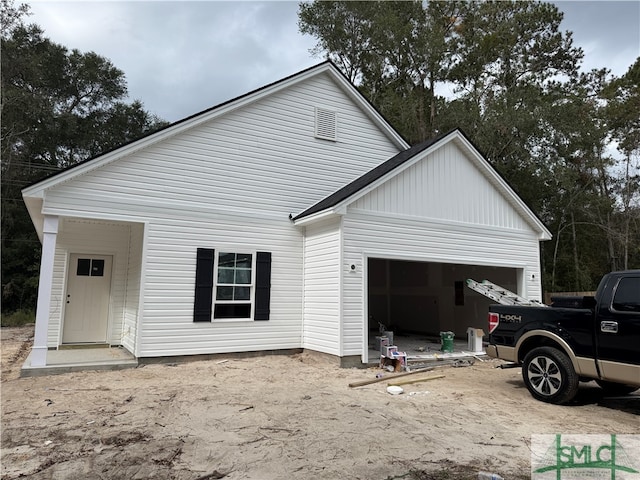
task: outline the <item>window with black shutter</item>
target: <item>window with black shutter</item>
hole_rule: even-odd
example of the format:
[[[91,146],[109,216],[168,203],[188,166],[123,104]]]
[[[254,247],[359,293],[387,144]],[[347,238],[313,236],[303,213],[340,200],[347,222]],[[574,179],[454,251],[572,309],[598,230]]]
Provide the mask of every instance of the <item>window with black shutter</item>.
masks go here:
[[[271,268],[271,252],[246,253],[240,252],[218,251],[201,248],[197,250],[196,285],[194,312],[194,322],[210,321],[218,319],[238,319],[269,320],[270,314]]]

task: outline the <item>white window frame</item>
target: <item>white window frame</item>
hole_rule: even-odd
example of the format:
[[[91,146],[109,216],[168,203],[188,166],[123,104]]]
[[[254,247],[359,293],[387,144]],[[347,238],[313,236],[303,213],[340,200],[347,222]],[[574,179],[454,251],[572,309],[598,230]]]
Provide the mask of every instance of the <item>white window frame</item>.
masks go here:
[[[214,265],[214,275],[212,309],[212,319],[217,322],[232,321],[252,321],[254,314],[255,307],[256,273],[256,261],[257,251],[240,250],[233,248],[229,249],[216,249]],[[221,254],[251,255],[251,284],[219,284],[218,280],[219,268],[219,259]],[[216,309],[216,305],[221,304],[245,304],[250,303],[249,317],[231,317],[217,318],[215,315]],[[249,300],[217,300],[218,286],[238,286],[250,288],[250,296]]]

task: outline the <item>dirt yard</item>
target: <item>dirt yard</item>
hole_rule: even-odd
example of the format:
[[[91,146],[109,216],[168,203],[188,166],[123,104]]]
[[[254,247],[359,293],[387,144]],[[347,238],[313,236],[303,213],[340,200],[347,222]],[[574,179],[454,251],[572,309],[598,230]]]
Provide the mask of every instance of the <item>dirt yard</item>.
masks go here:
[[[521,380],[519,369],[495,369],[499,362],[490,360],[462,368],[443,367],[421,375],[445,377],[404,386],[405,394],[388,395],[385,382],[350,389],[349,382],[375,378],[379,369],[341,369],[324,356],[313,354],[201,361],[179,364],[148,365],[127,371],[85,372],[34,378],[19,378],[19,370],[30,347],[32,328],[2,328],[2,479],[177,479],[181,480],[238,479],[476,479],[479,470],[497,473],[507,479],[530,478],[530,434],[547,433],[640,433],[640,397],[637,393],[625,400],[603,398],[598,388],[585,383],[574,405],[560,407],[537,402],[530,397]]]

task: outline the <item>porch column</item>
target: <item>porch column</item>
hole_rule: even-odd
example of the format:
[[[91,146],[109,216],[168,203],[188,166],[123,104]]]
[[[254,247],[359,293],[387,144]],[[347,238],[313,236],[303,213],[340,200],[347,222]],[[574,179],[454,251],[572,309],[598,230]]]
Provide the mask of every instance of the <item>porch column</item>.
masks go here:
[[[58,216],[50,216],[46,215],[44,220],[41,262],[36,313],[36,321],[34,339],[31,355],[31,366],[45,366],[47,357],[47,344],[48,328],[50,312],[51,294],[53,278],[54,260],[59,221]]]

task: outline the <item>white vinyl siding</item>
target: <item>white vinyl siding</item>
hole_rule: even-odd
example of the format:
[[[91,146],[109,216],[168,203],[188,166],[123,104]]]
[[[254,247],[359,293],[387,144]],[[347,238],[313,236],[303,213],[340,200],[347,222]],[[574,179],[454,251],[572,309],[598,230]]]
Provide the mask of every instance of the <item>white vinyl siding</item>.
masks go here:
[[[45,211],[83,216],[88,211],[98,215],[110,213],[140,215],[165,213],[184,217],[184,212],[243,212],[253,215],[256,211],[276,213],[280,215],[297,214],[397,153],[396,147],[386,138],[333,82],[328,76],[322,75],[205,124],[173,137],[131,156],[114,162],[47,191],[45,201]],[[340,114],[340,141],[328,142],[314,138],[315,104],[319,100]]]
[[[58,233],[58,241],[55,251],[53,277],[49,315],[49,320],[47,338],[47,346],[50,348],[55,348],[61,343],[62,335],[62,325],[65,301],[65,279],[67,271],[68,254],[65,249],[60,246],[60,233]]]
[[[122,343],[125,297],[127,285],[127,274],[129,254],[130,226],[121,224],[93,221],[85,221],[66,219],[63,223],[58,233],[54,266],[54,280],[53,284],[48,335],[48,347],[57,347],[60,343],[62,336],[62,330],[66,300],[66,287],[64,279],[67,272],[69,255],[73,253],[113,255],[111,291],[111,296],[109,308],[109,330],[106,341],[117,346]]]
[[[437,219],[468,224],[488,225],[510,229],[533,231],[520,214],[511,206],[507,200],[473,164],[461,151],[455,143],[449,142],[417,163],[406,169],[370,193],[350,205],[352,209],[399,214],[424,218]]]
[[[289,213],[298,213],[397,153],[397,148],[329,77],[323,74],[189,130],[168,138],[157,144],[53,187],[45,192],[43,212],[70,217],[88,217],[145,223],[144,298],[137,330],[127,321],[124,331],[127,345],[137,341],[136,356],[144,357],[300,348],[302,336],[302,232],[289,221]],[[263,251],[272,253],[271,320],[263,322],[230,321],[205,323],[193,322],[196,248],[205,248],[228,252]],[[340,115],[340,141],[328,142],[314,138],[315,108],[319,103]],[[134,320],[138,286],[128,294],[127,319]],[[337,354],[339,333],[336,329],[326,348]],[[139,264],[130,263],[131,278],[138,274]],[[135,251],[141,252],[141,232],[137,232]]]
[[[303,347],[335,355],[340,355],[340,227],[340,222],[336,220],[331,222],[325,222],[307,227],[305,235],[304,262],[304,324]]]
[[[148,228],[144,316],[144,326],[138,356],[144,357],[299,348],[302,328],[302,235],[287,219],[273,220],[251,220],[227,216],[213,219],[208,222],[201,221],[152,219]],[[196,261],[197,248],[207,248],[219,251],[268,251],[272,253],[271,290],[270,321],[253,322],[228,320],[208,322],[193,322]]]
[[[126,349],[135,354],[136,339],[138,331],[140,287],[142,274],[142,250],[144,238],[144,226],[140,224],[132,224],[130,235],[126,291],[124,311],[124,322],[122,334],[122,344]]]

